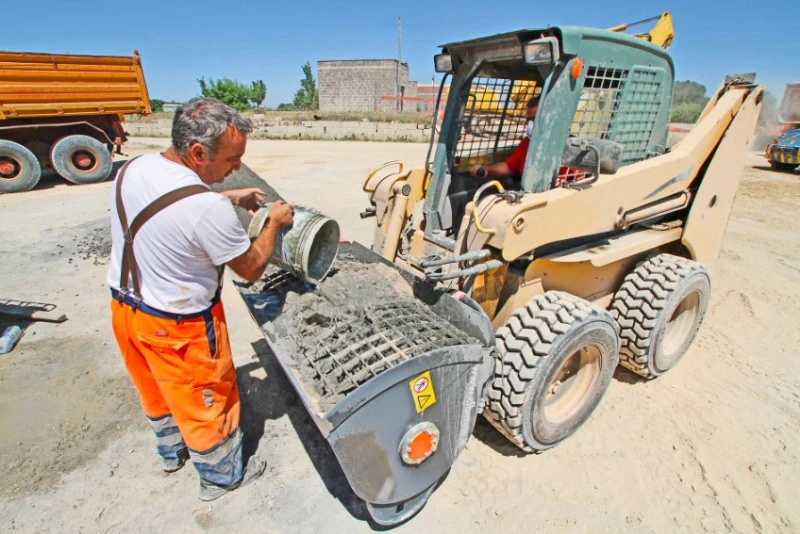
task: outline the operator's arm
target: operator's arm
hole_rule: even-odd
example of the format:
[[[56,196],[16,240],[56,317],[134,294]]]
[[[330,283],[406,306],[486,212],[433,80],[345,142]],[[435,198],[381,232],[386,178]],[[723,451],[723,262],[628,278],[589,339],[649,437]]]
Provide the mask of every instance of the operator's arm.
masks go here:
[[[266,222],[262,230],[245,253],[231,260],[227,264],[237,275],[250,282],[256,282],[262,275],[271,258],[273,248],[278,231],[283,227],[292,223],[292,208],[284,202],[278,201],[272,205]]]
[[[515,149],[513,153],[504,162],[499,162],[489,166],[475,165],[471,171],[472,176],[479,179],[501,179],[513,176],[521,176],[524,168],[525,158],[526,158],[529,144],[529,139],[525,138]]]

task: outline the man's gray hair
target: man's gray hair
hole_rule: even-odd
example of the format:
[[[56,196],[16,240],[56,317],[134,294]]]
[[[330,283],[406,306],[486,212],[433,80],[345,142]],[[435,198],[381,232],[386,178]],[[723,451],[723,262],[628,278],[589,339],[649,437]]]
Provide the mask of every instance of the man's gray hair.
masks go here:
[[[173,145],[182,156],[194,143],[198,143],[208,149],[211,156],[214,156],[221,136],[229,127],[233,126],[242,134],[246,135],[254,129],[251,121],[229,106],[213,98],[194,98],[176,110],[173,122],[171,135]]]

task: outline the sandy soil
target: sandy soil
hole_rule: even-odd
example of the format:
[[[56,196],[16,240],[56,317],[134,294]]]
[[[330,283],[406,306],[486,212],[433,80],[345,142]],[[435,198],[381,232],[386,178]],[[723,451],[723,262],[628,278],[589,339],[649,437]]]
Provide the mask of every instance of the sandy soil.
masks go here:
[[[711,308],[697,341],[676,370],[648,384],[621,370],[599,408],[580,432],[557,448],[539,456],[521,456],[482,420],[460,459],[420,515],[398,531],[466,532],[470,531],[641,532],[687,531],[787,532],[800,530],[800,365],[795,349],[800,341],[800,178],[759,168],[764,158],[751,154],[714,276]],[[0,530],[27,532],[229,531],[350,532],[371,530],[362,506],[349,489],[336,462],[275,362],[231,283],[224,295],[242,393],[246,454],[266,458],[270,469],[260,481],[209,505],[195,498],[197,478],[190,467],[170,476],[161,472],[153,441],[111,335],[99,231],[107,221],[110,184],[70,186],[53,177],[28,194],[0,196],[0,297],[54,303],[70,317],[65,324],[31,323],[15,352],[0,357],[0,461],[5,475],[0,486]],[[427,147],[408,143],[251,142],[245,161],[291,201],[316,207],[339,221],[345,237],[369,243],[371,221],[357,218],[366,204],[360,186],[369,168],[398,157],[411,165],[421,165]],[[134,154],[158,149],[166,140],[135,140],[128,149]]]

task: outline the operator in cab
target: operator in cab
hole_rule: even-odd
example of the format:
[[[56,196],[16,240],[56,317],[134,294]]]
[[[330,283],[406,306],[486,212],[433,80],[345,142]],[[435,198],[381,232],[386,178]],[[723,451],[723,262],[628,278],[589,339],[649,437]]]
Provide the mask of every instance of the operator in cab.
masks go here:
[[[536,117],[538,109],[538,97],[532,95],[526,103],[526,116],[527,122],[526,135],[510,156],[504,161],[487,166],[479,164],[473,166],[470,173],[473,177],[482,180],[502,180],[510,178],[521,178],[524,172],[524,168],[531,137],[533,133],[533,122]],[[553,186],[556,187],[565,182],[570,182],[586,178],[587,174],[577,169],[561,166],[558,171],[558,175],[554,180]]]
[[[479,179],[496,179],[501,180],[505,178],[522,176],[524,169],[525,161],[529,145],[532,125],[538,110],[538,98],[535,96],[531,96],[526,103],[526,116],[528,128],[527,127],[526,135],[511,155],[504,161],[487,166],[479,164],[474,166],[471,171],[472,176]]]

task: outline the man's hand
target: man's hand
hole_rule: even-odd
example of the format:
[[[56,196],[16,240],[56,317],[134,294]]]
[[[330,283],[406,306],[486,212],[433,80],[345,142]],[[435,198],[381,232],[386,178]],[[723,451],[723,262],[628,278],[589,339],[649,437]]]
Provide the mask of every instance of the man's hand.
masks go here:
[[[502,179],[513,176],[514,174],[508,166],[507,162],[499,162],[489,166],[475,165],[470,172],[472,176],[480,180],[495,179]]]
[[[245,189],[231,190],[223,192],[222,194],[231,200],[234,205],[244,209],[251,215],[254,215],[259,208],[266,204],[266,201],[263,196],[264,192],[258,188],[247,188]]]
[[[226,264],[238,275],[251,282],[258,280],[263,274],[266,266],[271,258],[276,238],[281,228],[293,224],[293,208],[285,202],[278,200],[271,205],[266,222],[262,230],[245,253]]]
[[[291,225],[293,221],[293,217],[294,213],[292,207],[284,201],[278,200],[271,205],[267,219],[280,228],[286,226]]]
[[[486,168],[482,165],[477,165],[473,166],[471,170],[471,175],[476,178],[480,179],[484,179],[488,176],[488,172]]]

